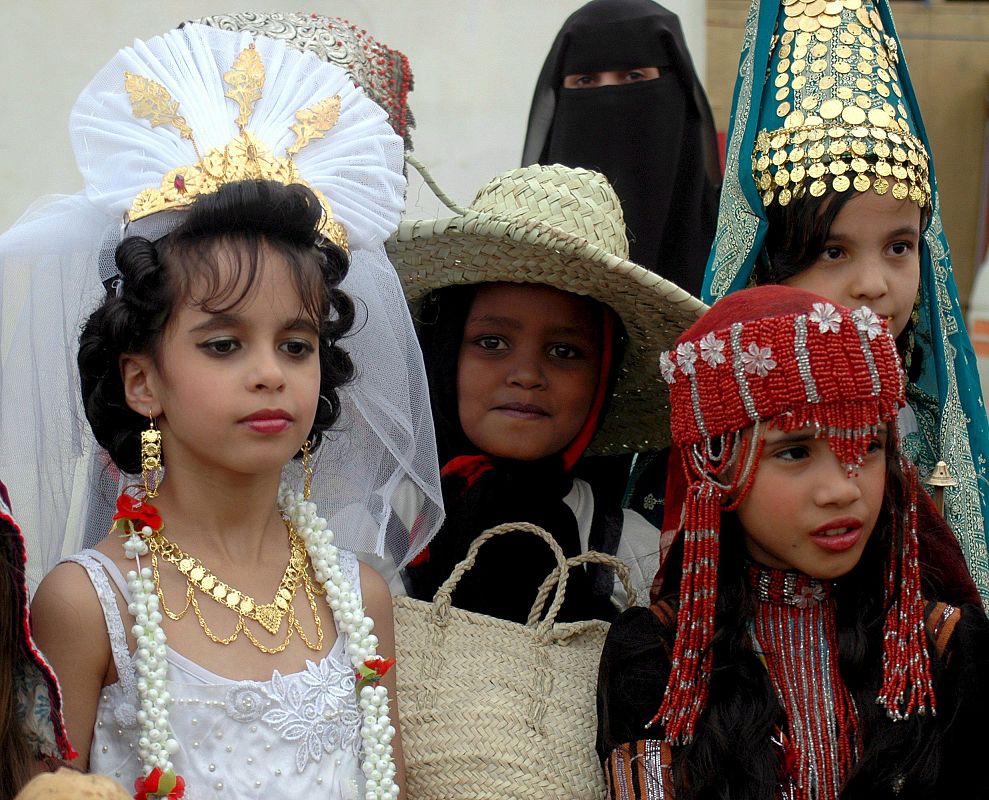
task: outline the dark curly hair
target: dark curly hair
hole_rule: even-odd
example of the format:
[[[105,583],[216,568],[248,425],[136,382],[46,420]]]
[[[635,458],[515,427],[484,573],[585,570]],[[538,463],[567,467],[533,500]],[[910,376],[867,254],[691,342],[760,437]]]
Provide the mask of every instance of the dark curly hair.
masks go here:
[[[123,472],[140,473],[139,436],[148,421],[127,405],[119,363],[123,354],[149,354],[156,358],[164,331],[181,302],[190,301],[205,311],[217,314],[236,306],[251,293],[259,272],[262,245],[268,245],[284,258],[303,303],[303,313],[319,323],[320,401],[309,437],[314,449],[339,417],[340,403],[336,389],[353,378],[353,361],[337,343],[354,324],[354,303],[339,287],[350,265],[345,252],[322,239],[317,230],[324,211],[312,191],[301,185],[286,186],[273,181],[245,181],[223,185],[218,192],[202,196],[186,213],[183,222],[165,237],[153,242],[139,236],[126,237],[116,248],[115,261],[123,281],[120,293],[107,297],[82,328],[78,358],[84,408],[95,437]],[[239,245],[233,248],[208,245]]]

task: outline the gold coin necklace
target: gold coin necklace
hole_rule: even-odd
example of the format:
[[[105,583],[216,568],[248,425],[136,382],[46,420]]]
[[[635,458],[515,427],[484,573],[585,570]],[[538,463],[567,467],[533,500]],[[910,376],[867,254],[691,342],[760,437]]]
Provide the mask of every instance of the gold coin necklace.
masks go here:
[[[197,559],[183,551],[159,530],[144,538],[151,554],[153,580],[162,610],[171,620],[178,621],[185,617],[191,607],[206,636],[216,644],[227,645],[234,643],[242,631],[256,649],[268,655],[284,651],[295,632],[310,650],[322,652],[324,636],[316,599],[326,591],[313,583],[308,573],[305,543],[290,524],[286,522],[290,547],[290,559],[272,602],[259,604],[251,597],[220,580]],[[181,611],[175,612],[168,607],[161,587],[158,561],[159,557],[177,568],[187,579],[185,604]],[[211,629],[201,611],[196,590],[237,615],[238,621],[232,633],[224,638]],[[293,602],[300,585],[304,588],[315,623],[316,642],[309,638],[296,617]],[[284,640],[272,648],[261,643],[246,624],[247,618],[254,621],[274,636],[288,618]]]

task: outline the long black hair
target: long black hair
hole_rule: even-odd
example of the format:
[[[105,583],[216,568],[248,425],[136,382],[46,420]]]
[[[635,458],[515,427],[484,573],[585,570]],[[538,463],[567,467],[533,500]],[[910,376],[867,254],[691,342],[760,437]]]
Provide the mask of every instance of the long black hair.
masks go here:
[[[126,237],[116,248],[115,260],[122,279],[122,292],[108,296],[83,326],[78,357],[85,413],[96,438],[123,472],[139,473],[139,437],[148,420],[128,407],[118,361],[123,354],[157,354],[164,330],[181,302],[192,302],[207,311],[218,312],[235,307],[249,295],[259,274],[262,245],[268,245],[284,258],[306,314],[319,325],[320,401],[309,438],[314,449],[339,416],[338,388],[352,378],[353,366],[349,355],[336,342],[352,328],[355,308],[350,297],[338,288],[350,265],[344,251],[320,238],[317,228],[324,212],[315,195],[306,187],[267,181],[244,181],[224,185],[217,192],[200,197],[174,232],[154,242],[138,236]]]
[[[779,756],[770,739],[783,718],[783,710],[766,669],[752,647],[753,594],[747,577],[744,533],[734,512],[722,513],[718,573],[718,592],[710,694],[692,743],[674,751],[675,796],[684,800],[730,797],[734,800],[763,800],[776,795],[780,782]],[[883,626],[890,609],[885,599],[885,584],[893,552],[903,552],[904,516],[915,474],[904,475],[894,440],[889,436],[886,447],[887,462],[885,496],[881,513],[860,561],[851,572],[834,582],[839,672],[857,707],[862,752],[841,796],[856,797],[863,792],[901,784],[911,787],[911,796],[921,797],[934,788],[939,772],[940,736],[933,717],[917,714],[894,724],[875,701],[882,681]],[[662,601],[675,609],[682,577],[683,546],[679,541],[663,564]],[[937,658],[932,658],[935,684],[938,676]]]

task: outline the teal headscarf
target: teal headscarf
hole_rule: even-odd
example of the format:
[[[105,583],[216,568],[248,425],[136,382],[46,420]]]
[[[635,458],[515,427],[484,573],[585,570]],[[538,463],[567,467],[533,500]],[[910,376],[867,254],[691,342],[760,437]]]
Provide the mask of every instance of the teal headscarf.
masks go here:
[[[929,210],[931,219],[922,235],[920,291],[914,319],[914,339],[923,352],[920,375],[907,388],[908,399],[920,429],[902,444],[924,477],[943,459],[958,484],[945,490],[945,516],[958,537],[975,582],[989,606],[989,564],[986,535],[989,510],[986,499],[989,432],[974,352],[964,323],[943,225],[930,147],[887,0],[752,0],[746,23],[734,95],[717,232],[707,267],[702,297],[708,303],[750,284],[763,251],[768,225],[765,206],[773,202],[785,205],[803,192],[868,191],[910,199]]]

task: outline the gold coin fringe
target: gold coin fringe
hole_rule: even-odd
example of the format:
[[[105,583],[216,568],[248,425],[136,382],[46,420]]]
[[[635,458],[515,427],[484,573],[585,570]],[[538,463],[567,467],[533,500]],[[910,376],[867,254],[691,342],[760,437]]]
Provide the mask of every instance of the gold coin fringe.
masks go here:
[[[763,98],[764,103],[776,102],[777,127],[759,130],[752,159],[753,175],[765,206],[777,201],[783,207],[808,191],[818,198],[828,190],[889,193],[898,200],[909,199],[924,208],[931,205],[929,158],[923,142],[913,135],[897,72],[900,57],[896,40],[885,33],[881,17],[870,0],[784,0],[772,44],[771,95]]]

